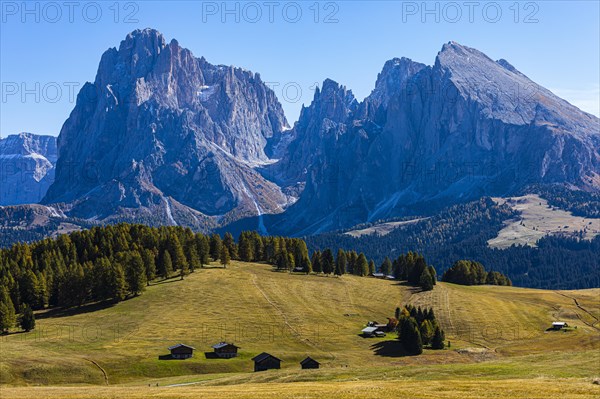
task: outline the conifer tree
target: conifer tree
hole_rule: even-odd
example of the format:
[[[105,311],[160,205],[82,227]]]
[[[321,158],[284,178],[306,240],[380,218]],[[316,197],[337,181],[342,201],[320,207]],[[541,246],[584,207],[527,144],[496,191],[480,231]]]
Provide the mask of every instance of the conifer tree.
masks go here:
[[[228,247],[222,244],[221,248],[221,252],[219,258],[220,258],[220,262],[223,266],[225,269],[230,264],[231,258],[230,256]]]
[[[169,278],[169,277],[173,271],[172,259],[170,254],[168,250],[163,250],[160,260],[159,265],[159,273],[162,278],[165,279]]]
[[[151,281],[156,278],[156,265],[154,253],[148,249],[144,249],[141,254],[145,269],[147,285],[149,285]]]
[[[387,276],[392,274],[392,263],[389,258],[389,257],[386,256],[380,268],[380,272]]]
[[[424,268],[419,280],[419,284],[423,291],[428,291],[433,290],[433,279],[430,273],[428,268]]]
[[[323,272],[323,273],[328,274],[332,274],[334,270],[334,258],[332,252],[328,247],[327,249],[325,249],[321,255],[321,264]]]
[[[439,349],[444,349],[445,335],[443,330],[441,330],[439,326],[436,326],[432,339],[431,343],[432,349],[441,350]]]
[[[338,249],[335,271],[335,275],[340,276],[344,274],[346,270],[347,264],[347,260],[345,251],[341,249]]]
[[[319,251],[315,251],[312,256],[311,260],[313,271],[316,273],[322,273],[323,271],[321,261],[321,252]]]
[[[223,245],[227,247],[229,255],[230,255],[230,259],[239,259],[238,250],[237,246],[233,237],[231,233],[228,232],[224,234],[223,241]]]
[[[251,262],[254,256],[253,251],[254,253],[254,247],[253,243],[250,238],[248,232],[242,232],[238,240],[239,244],[239,257],[241,261],[247,262]]]
[[[32,331],[35,327],[35,317],[33,311],[29,305],[25,304],[22,307],[22,313],[20,321],[20,325],[23,330],[27,332]]]
[[[210,263],[210,246],[208,238],[202,234],[197,233],[195,238],[197,251],[201,266],[201,267]]]
[[[146,275],[146,270],[142,258],[138,252],[130,252],[126,258],[128,265],[126,271],[126,277],[127,285],[129,290],[135,297],[145,290],[145,287],[147,282]]]
[[[183,248],[176,234],[172,234],[169,238],[168,243],[169,251],[171,255],[173,267],[174,271],[175,270],[189,267]]]
[[[357,262],[355,266],[355,271],[357,275],[362,276],[367,276],[369,272],[369,267],[368,262],[364,254],[362,252],[358,257]]]
[[[375,262],[372,260],[370,260],[368,265],[369,267],[369,275],[373,275],[374,274],[376,269]]]
[[[409,319],[404,323],[401,335],[401,341],[405,351],[411,355],[420,355],[423,351],[423,346],[421,337],[419,329],[414,319]]]
[[[109,275],[108,286],[108,297],[113,299],[117,301],[121,301],[125,299],[126,295],[126,284],[125,275],[124,271],[122,267],[119,263],[115,263],[109,267],[111,271]]]
[[[210,255],[213,260],[214,261],[216,261],[220,258],[222,243],[221,237],[219,235],[215,233],[210,236]]]
[[[197,250],[195,243],[189,243],[191,244],[186,247],[186,255],[188,262],[189,268],[189,272],[192,273],[197,269],[201,267],[200,259]],[[182,276],[184,275],[186,274],[182,274]]]
[[[16,319],[16,315],[14,306],[12,301],[8,293],[8,291],[4,286],[0,286],[0,333],[4,333],[14,326]]]
[[[423,345],[429,345],[431,342],[434,335],[434,330],[433,326],[429,320],[424,320],[421,324],[420,328],[420,332]]]

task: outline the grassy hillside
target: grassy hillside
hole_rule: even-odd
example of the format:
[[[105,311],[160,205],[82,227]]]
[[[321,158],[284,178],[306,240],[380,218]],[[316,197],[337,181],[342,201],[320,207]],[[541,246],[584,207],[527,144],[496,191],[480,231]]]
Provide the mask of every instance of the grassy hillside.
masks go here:
[[[591,397],[600,392],[600,387],[591,383],[591,378],[600,377],[600,289],[562,292],[491,286],[467,287],[441,283],[431,292],[422,293],[396,282],[350,276],[337,277],[310,276],[273,272],[269,265],[234,263],[228,269],[210,268],[198,271],[182,281],[170,280],[150,286],[142,296],[105,308],[90,306],[65,312],[50,311],[39,313],[36,331],[1,337],[0,374],[3,398],[50,397],[144,397],[286,397],[300,392],[306,397],[331,397],[335,393],[344,393],[340,397],[412,397],[423,389],[423,397],[491,397],[493,392],[511,392],[512,397],[536,397],[545,386],[544,396],[555,390],[569,397]],[[428,351],[418,357],[397,356],[397,344],[391,336],[379,339],[363,339],[358,334],[368,320],[386,321],[396,307],[408,303],[433,307],[452,344],[451,348],[443,351]],[[283,359],[282,370],[252,374],[252,357],[264,350]],[[238,358],[226,360],[207,358],[203,353],[220,340],[232,341],[242,348]],[[161,360],[159,356],[168,354],[167,347],[181,341],[197,348],[194,358],[183,361]],[[553,320],[567,321],[578,328],[568,332],[545,332]],[[298,364],[308,354],[322,363],[321,370],[301,371]],[[84,391],[79,387],[63,388],[75,384],[95,384]],[[165,388],[165,384],[196,384]],[[471,396],[465,396],[464,389],[472,389]],[[36,385],[61,387],[32,387]]]

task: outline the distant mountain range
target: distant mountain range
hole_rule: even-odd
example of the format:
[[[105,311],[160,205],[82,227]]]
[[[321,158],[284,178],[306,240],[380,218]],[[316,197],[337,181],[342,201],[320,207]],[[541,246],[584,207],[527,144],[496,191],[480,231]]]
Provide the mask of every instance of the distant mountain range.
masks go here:
[[[326,79],[308,107],[303,107],[300,118],[290,130],[278,99],[256,73],[229,66],[212,65],[172,40],[169,44],[157,30],[148,29],[131,32],[119,46],[103,53],[94,83],[86,83],[78,95],[76,106],[63,126],[58,139],[58,156],[54,181],[48,189],[56,159],[46,155],[46,170],[37,163],[30,186],[38,195],[21,194],[11,179],[0,190],[3,205],[40,202],[68,217],[100,222],[137,221],[153,224],[179,224],[202,230],[247,228],[276,234],[299,235],[320,233],[392,217],[433,212],[445,206],[489,196],[508,196],[534,185],[555,185],[575,190],[600,192],[600,120],[582,111],[527,78],[505,60],[494,61],[477,50],[452,42],[444,45],[432,67],[403,58],[386,62],[371,94],[360,103],[346,87]],[[16,151],[0,143],[0,160]]]
[[[54,180],[55,165],[58,157],[56,138],[52,136],[41,136],[28,133],[21,133],[17,135],[12,135],[0,140],[0,206],[36,203],[41,200]]]

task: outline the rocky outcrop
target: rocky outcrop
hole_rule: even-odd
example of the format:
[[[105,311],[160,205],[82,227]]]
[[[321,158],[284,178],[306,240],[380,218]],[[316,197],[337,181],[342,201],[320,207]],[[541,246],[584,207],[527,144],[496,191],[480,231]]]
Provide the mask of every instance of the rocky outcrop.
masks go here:
[[[51,136],[41,136],[29,133],[21,133],[17,135],[12,135],[0,140],[0,206],[10,205],[38,203],[43,197],[54,180],[54,169],[57,159],[57,151],[56,138]]]
[[[196,58],[174,40],[167,44],[163,36],[154,29],[135,30],[116,48],[108,49],[101,59],[95,82],[85,84],[78,96],[76,106],[61,130],[58,143],[60,156],[56,171],[56,180],[44,199],[44,203],[69,203],[69,215],[102,220],[116,216],[138,217],[140,213],[161,223],[189,223],[195,220],[212,217],[224,222],[251,215],[281,212],[289,200],[276,185],[259,174],[256,168],[269,162],[269,143],[278,141],[288,125],[276,96],[262,81],[259,75],[239,68],[212,65],[203,58]],[[174,206],[183,212],[174,212]]]
[[[305,188],[298,202],[286,212],[285,219],[275,217],[273,223],[279,233],[307,234],[341,228],[368,221],[411,213],[427,213],[452,203],[466,201],[489,195],[510,195],[534,183],[549,184],[558,183],[585,190],[600,190],[600,138],[598,118],[585,113],[533,82],[504,60],[496,62],[477,50],[451,42],[443,46],[432,68],[406,59],[395,59],[386,63],[372,94],[361,103],[342,101],[345,91],[333,90],[325,96],[325,87],[338,88],[337,83],[325,81],[323,92],[317,92],[312,104],[304,110],[292,133],[294,138],[277,174],[299,179],[298,169],[291,165],[304,165]],[[326,99],[330,105],[322,106]]]

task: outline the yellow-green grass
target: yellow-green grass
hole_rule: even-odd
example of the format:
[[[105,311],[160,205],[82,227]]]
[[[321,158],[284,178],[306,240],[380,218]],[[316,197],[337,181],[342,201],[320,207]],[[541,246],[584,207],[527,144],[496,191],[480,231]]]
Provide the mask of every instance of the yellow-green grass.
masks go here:
[[[135,399],[158,398],[173,399],[180,398],[243,399],[325,398],[354,399],[396,399],[400,398],[413,399],[484,399],[488,398],[535,399],[546,399],[550,397],[559,397],[573,399],[593,399],[598,397],[600,387],[586,380],[567,379],[563,380],[540,378],[523,380],[516,379],[479,382],[471,380],[430,381],[425,384],[421,381],[370,381],[279,383],[265,383],[210,387],[197,386],[175,387],[157,387],[153,386],[133,387],[51,387],[36,387],[25,390],[21,388],[6,388],[2,389],[3,399],[111,399],[122,398]]]
[[[599,389],[590,380],[600,376],[600,338],[597,321],[600,311],[600,290],[554,292],[510,287],[477,286],[469,287],[440,283],[430,292],[421,292],[393,281],[347,276],[341,278],[272,272],[270,265],[234,263],[226,269],[212,268],[200,270],[181,281],[173,279],[150,286],[143,295],[109,307],[76,309],[65,314],[38,313],[37,329],[29,333],[14,334],[0,338],[0,372],[2,397],[197,397],[202,395],[221,397],[279,397],[300,393],[306,397],[331,397],[331,392],[347,392],[336,397],[380,397],[379,388],[395,397],[410,397],[427,381],[423,397],[487,397],[486,384],[494,391],[531,397],[542,393],[540,385],[547,387],[545,394],[563,389],[574,397],[589,397]],[[392,335],[381,339],[364,339],[358,335],[368,320],[384,321],[393,314],[395,308],[407,303],[433,307],[453,346],[445,351],[427,351],[419,357],[397,357],[397,343]],[[282,370],[252,374],[252,357],[264,350],[283,359]],[[234,359],[207,359],[203,353],[211,351],[211,345],[222,340],[232,341],[241,347],[240,356]],[[158,356],[168,354],[167,347],[180,342],[195,346],[195,356],[187,361],[160,360]],[[299,363],[307,354],[322,362],[322,370],[300,371]],[[577,328],[567,332],[546,332],[551,321],[566,321]],[[461,391],[481,383],[481,389],[473,388],[473,396],[461,396]],[[166,384],[196,384],[162,389]],[[78,396],[82,389],[84,383],[86,396]]]

